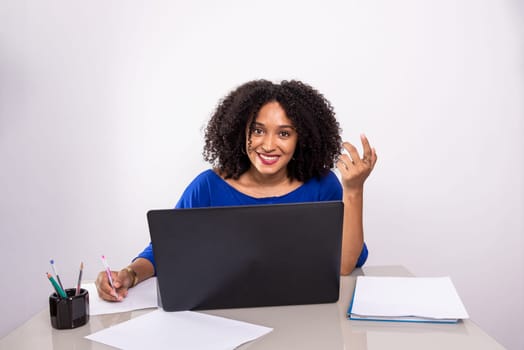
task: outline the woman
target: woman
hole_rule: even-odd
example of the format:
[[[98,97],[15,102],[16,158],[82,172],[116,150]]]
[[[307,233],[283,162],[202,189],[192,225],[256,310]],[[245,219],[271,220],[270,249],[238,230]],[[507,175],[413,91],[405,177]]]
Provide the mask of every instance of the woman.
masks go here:
[[[366,137],[362,134],[363,158],[350,142],[341,143],[340,130],[331,105],[318,91],[300,81],[284,81],[278,84],[263,80],[257,80],[246,83],[229,93],[219,104],[207,126],[205,134],[204,159],[212,164],[213,168],[198,175],[186,189],[175,208],[284,203],[338,200],[344,201],[344,215],[341,266],[341,274],[349,274],[356,267],[363,265],[367,257],[367,249],[363,237],[362,211],[363,205],[363,187],[377,160],[376,152],[370,145]],[[112,272],[116,294],[109,284],[105,271],[99,274],[96,282],[100,297],[107,300],[118,301],[125,297],[129,288],[155,274],[155,265],[151,243],[129,266],[118,272]],[[341,175],[341,183],[331,169],[336,165]],[[342,154],[343,148],[348,152]]]

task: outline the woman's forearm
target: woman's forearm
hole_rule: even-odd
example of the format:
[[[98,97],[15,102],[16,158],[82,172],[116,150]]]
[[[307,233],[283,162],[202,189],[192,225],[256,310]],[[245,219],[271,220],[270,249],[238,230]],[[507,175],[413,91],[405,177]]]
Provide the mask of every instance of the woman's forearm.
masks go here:
[[[344,209],[343,232],[342,244],[341,267],[341,274],[346,275],[351,273],[355,267],[362,250],[364,242],[363,231],[363,189],[356,191],[344,191],[343,194]]]

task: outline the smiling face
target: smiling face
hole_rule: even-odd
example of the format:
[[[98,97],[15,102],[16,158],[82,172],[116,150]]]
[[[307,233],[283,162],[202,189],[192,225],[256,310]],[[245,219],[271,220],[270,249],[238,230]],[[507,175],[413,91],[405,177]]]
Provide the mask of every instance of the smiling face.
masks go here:
[[[276,176],[281,175],[287,177],[287,165],[292,158],[297,144],[298,136],[295,128],[283,109],[278,102],[270,102],[262,106],[251,127],[246,128],[246,144],[247,154],[251,163],[251,167],[250,171],[254,171],[263,176]]]

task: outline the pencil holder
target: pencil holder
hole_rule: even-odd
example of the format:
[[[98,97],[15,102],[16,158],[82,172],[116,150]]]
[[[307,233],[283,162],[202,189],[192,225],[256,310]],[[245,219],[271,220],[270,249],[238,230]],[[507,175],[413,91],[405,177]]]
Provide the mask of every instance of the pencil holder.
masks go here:
[[[50,318],[52,327],[56,329],[72,329],[86,324],[89,320],[89,295],[87,290],[81,288],[79,294],[75,296],[76,288],[65,289],[68,298],[62,298],[56,293],[49,295]]]

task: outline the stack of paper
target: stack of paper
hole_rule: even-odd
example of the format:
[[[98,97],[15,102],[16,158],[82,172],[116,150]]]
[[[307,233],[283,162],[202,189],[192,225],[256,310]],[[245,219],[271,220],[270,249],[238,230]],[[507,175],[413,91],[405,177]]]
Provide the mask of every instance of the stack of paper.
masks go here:
[[[384,277],[358,276],[353,298],[348,310],[349,319],[358,320],[389,321],[423,322],[456,323],[460,319],[470,318],[450,278],[446,277],[425,278],[417,277]]]

